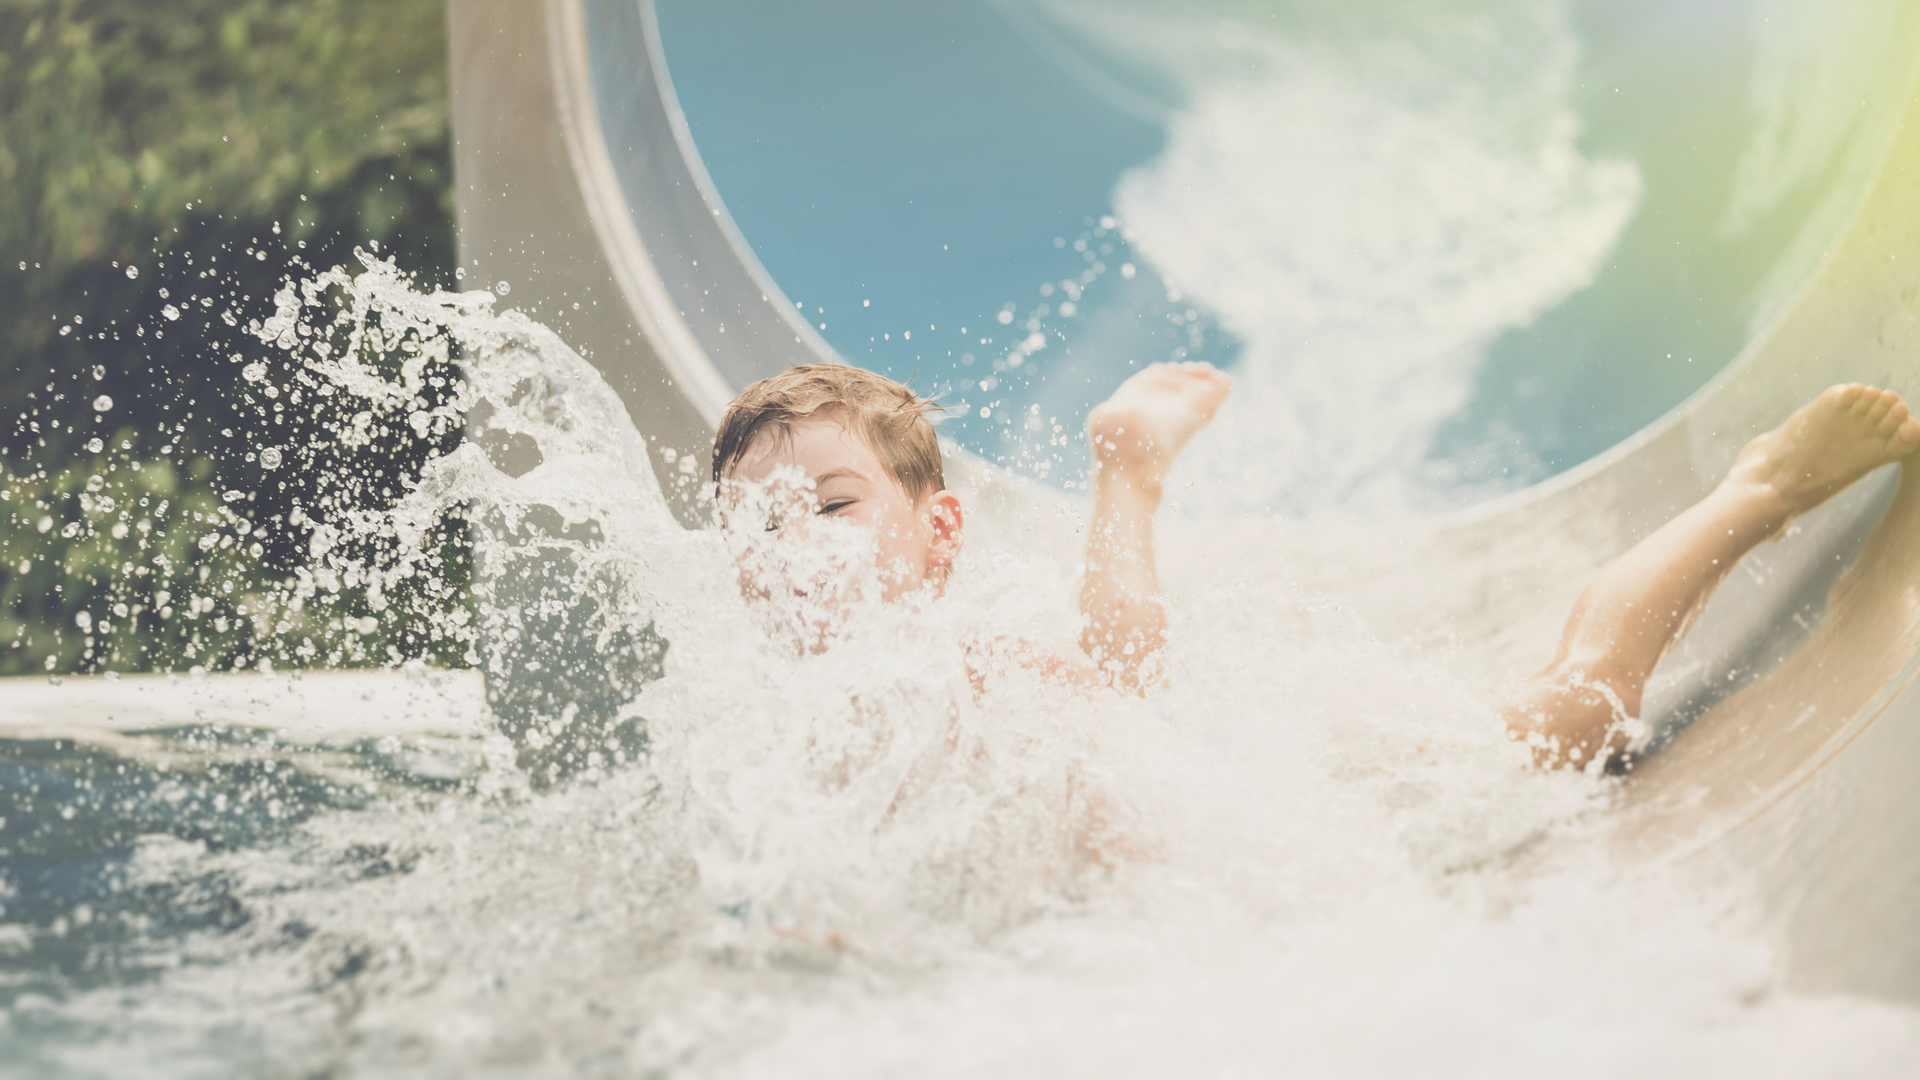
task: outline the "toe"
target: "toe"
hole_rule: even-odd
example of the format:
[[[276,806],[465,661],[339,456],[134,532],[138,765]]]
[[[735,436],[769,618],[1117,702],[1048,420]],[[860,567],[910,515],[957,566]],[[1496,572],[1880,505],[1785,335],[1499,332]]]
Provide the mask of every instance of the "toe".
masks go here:
[[[1920,448],[1920,418],[1908,415],[1894,432],[1891,442],[1896,456],[1905,457]]]
[[[1894,401],[1886,392],[1875,388],[1867,388],[1866,395],[1863,399],[1867,406],[1865,415],[1868,422],[1876,426],[1890,413]]]
[[[1856,383],[1833,386],[1827,393],[1843,407],[1852,408],[1861,404],[1866,390],[1863,385]]]

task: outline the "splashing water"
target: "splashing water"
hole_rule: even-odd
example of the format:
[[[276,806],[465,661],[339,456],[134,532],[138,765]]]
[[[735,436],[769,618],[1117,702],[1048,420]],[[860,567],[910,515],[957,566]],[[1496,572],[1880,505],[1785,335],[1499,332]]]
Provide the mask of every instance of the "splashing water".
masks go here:
[[[287,349],[289,378],[342,407],[344,440],[397,418],[424,439],[453,424],[469,431],[382,508],[356,494],[310,508],[313,562],[289,588],[309,605],[343,590],[414,604],[449,516],[468,525],[480,571],[479,620],[441,613],[489,677],[490,729],[433,745],[390,738],[302,746],[191,727],[126,740],[88,815],[173,816],[172,835],[132,829],[117,876],[52,935],[31,905],[0,891],[0,951],[94,958],[15,994],[0,1045],[41,1071],[74,1075],[322,1072],[573,1075],[979,1075],[1228,1073],[1541,1075],[1854,1075],[1910,1069],[1920,1058],[1920,1024],[1894,1007],[1791,993],[1738,895],[1697,896],[1663,870],[1617,866],[1604,853],[1607,781],[1534,772],[1471,684],[1367,635],[1335,606],[1308,596],[1213,587],[1177,600],[1169,686],[1146,701],[1055,686],[1022,656],[1074,647],[1070,584],[1047,559],[975,545],[942,599],[882,604],[857,579],[867,540],[827,528],[742,570],[731,555],[765,540],[757,519],[791,493],[770,489],[721,530],[683,529],[615,395],[554,334],[482,293],[421,295],[388,263],[330,273],[288,286],[258,332]],[[196,824],[230,803],[264,810],[247,828]],[[422,410],[422,387],[459,371],[448,403]],[[805,582],[852,582],[822,612]]]
[[[1213,20],[1128,5],[1123,13],[1057,0],[1047,7],[1080,32],[1171,71],[1191,98],[1171,124],[1166,151],[1122,178],[1113,197],[1131,243],[1167,280],[1210,308],[1242,343],[1237,394],[1183,471],[1206,479],[1194,507],[1310,515],[1339,510],[1375,517],[1448,508],[1475,497],[1449,462],[1428,460],[1435,432],[1466,403],[1486,349],[1502,332],[1525,325],[1592,282],[1639,206],[1643,183],[1632,161],[1588,157],[1579,147],[1581,123],[1571,106],[1579,50],[1567,4],[1493,1],[1366,12],[1301,5],[1282,12],[1283,34],[1232,2],[1212,5]],[[1538,464],[1509,446],[1474,449],[1504,460],[1508,480],[1537,478]]]

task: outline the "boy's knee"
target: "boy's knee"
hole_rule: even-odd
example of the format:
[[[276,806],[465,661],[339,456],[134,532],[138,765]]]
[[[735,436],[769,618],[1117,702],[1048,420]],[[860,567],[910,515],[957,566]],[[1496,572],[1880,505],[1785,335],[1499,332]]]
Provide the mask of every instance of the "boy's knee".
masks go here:
[[[1529,745],[1536,762],[1544,767],[1583,766],[1602,754],[1609,758],[1626,750],[1639,735],[1638,700],[1626,701],[1607,681],[1577,667],[1561,670],[1556,667],[1540,674],[1519,689],[1504,711],[1510,737]]]
[[[1598,702],[1610,711],[1629,717],[1638,717],[1644,681],[1622,668],[1610,651],[1583,652],[1577,649],[1552,664],[1533,681],[1559,687],[1570,696]]]

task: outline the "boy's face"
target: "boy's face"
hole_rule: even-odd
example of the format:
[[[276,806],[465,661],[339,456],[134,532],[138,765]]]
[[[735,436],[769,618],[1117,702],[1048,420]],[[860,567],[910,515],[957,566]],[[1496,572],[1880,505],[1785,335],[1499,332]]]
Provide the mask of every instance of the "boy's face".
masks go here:
[[[882,598],[892,600],[928,586],[939,592],[946,568],[960,551],[962,518],[958,500],[950,491],[939,491],[916,503],[891,476],[867,442],[837,418],[797,421],[785,432],[766,430],[750,446],[726,478],[765,489],[780,487],[779,477],[800,478],[804,484],[787,492],[763,527],[784,544],[798,544],[848,525],[871,537]],[[835,524],[824,528],[817,523],[828,520]]]

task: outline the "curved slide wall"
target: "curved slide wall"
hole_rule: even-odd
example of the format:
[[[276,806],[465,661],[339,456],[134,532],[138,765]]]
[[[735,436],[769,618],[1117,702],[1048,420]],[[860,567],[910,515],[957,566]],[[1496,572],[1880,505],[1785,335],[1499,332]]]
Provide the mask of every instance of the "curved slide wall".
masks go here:
[[[1635,859],[1673,860],[1702,875],[1754,875],[1800,984],[1920,1000],[1920,798],[1911,779],[1920,764],[1920,479],[1888,469],[1753,558],[1722,590],[1695,631],[1657,673],[1646,711],[1668,740],[1623,783],[1615,842]],[[650,442],[700,448],[733,388],[794,363],[832,357],[832,351],[792,309],[733,226],[700,163],[667,80],[649,7],[641,0],[450,0],[461,262],[484,280],[509,282],[512,304],[549,323],[605,373]],[[1884,163],[1849,227],[1792,304],[1716,381],[1642,433],[1566,475],[1464,514],[1409,528],[1386,544],[1258,524],[1191,535],[1170,529],[1168,547],[1233,556],[1167,560],[1277,583],[1309,567],[1317,586],[1351,600],[1376,625],[1452,649],[1463,665],[1491,679],[1537,663],[1589,571],[1708,490],[1745,440],[1833,381],[1874,381],[1920,396],[1920,97],[1912,96]],[[1058,497],[963,463],[980,530],[1050,546],[1070,560],[1073,534]],[[619,58],[617,78],[593,84],[597,49]],[[1249,566],[1246,551],[1272,553]]]

